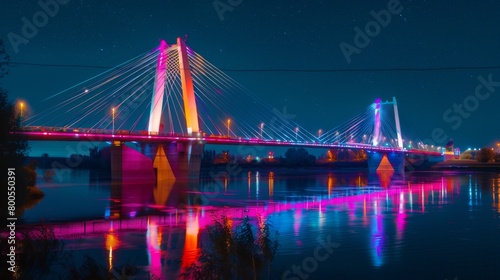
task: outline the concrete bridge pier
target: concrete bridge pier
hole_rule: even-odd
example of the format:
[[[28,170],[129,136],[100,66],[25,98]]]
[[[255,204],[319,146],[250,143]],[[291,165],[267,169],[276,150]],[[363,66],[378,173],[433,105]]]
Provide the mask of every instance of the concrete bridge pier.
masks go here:
[[[111,145],[111,172],[112,182],[119,185],[120,188],[114,188],[121,191],[122,186],[134,185],[131,189],[144,191],[146,189],[152,189],[155,204],[160,206],[186,204],[191,204],[188,194],[188,190],[200,190],[199,181],[201,165],[201,158],[204,147],[204,143],[180,142],[158,143],[149,143],[141,145],[141,152],[127,146],[123,142],[117,141]]]
[[[199,181],[201,163],[201,158],[204,147],[204,143],[197,143],[189,142],[185,143],[179,142],[172,142],[174,143],[157,144],[155,155],[153,159],[153,166],[157,173],[158,174],[164,174],[161,176],[183,182],[194,181]]]
[[[405,166],[405,156],[404,152],[396,151],[370,151],[367,153],[368,157],[368,167],[370,172],[391,171],[396,172],[394,173],[404,174]]]
[[[201,158],[205,143],[183,142],[155,143],[142,144],[140,152],[126,146],[123,142],[115,141],[111,147],[111,171],[113,180],[123,180],[125,177],[128,180],[152,180],[158,183],[158,181],[174,181],[178,183],[198,183],[200,174],[201,162]]]
[[[113,181],[134,182],[142,182],[148,184],[155,181],[155,175],[152,162],[150,158],[137,151],[134,149],[127,146],[122,141],[113,141],[110,154],[111,160],[111,177]]]

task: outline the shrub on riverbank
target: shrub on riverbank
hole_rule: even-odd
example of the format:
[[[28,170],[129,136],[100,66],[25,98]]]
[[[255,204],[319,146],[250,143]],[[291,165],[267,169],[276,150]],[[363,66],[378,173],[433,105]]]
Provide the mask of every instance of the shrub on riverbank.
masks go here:
[[[493,149],[485,147],[482,148],[477,152],[475,157],[478,162],[480,162],[484,163],[493,161],[495,157],[495,154]]]
[[[76,263],[72,251],[66,249],[64,241],[56,237],[52,227],[48,225],[26,225],[21,227],[16,227],[16,257],[15,261],[16,265],[16,271],[12,272],[5,269],[0,272],[0,279],[66,279],[99,280],[122,279],[132,279],[139,274],[140,270],[136,265],[128,263],[122,266],[113,267],[111,270],[104,264],[100,264],[86,254],[82,263]],[[10,246],[2,246],[2,255],[0,258],[3,263],[7,263]],[[6,240],[6,238],[2,238],[0,244]]]
[[[269,278],[271,268],[271,264],[276,254],[278,247],[278,241],[271,238],[271,231],[272,227],[268,221],[264,222],[261,217],[257,217],[257,226],[253,226],[249,217],[245,217],[238,226],[233,226],[234,221],[226,215],[223,215],[219,218],[214,217],[214,225],[208,229],[210,240],[209,244],[202,245],[200,256],[197,262],[189,267],[181,276],[181,279],[260,279]],[[254,237],[254,231],[257,233]]]

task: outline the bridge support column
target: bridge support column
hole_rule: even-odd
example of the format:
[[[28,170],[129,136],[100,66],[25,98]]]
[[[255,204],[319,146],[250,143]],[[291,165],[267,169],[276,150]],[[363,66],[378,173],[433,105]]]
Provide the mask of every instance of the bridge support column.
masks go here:
[[[112,180],[117,180],[131,182],[137,181],[138,182],[148,183],[154,182],[155,176],[153,167],[153,163],[150,158],[131,148],[119,141],[113,141],[111,148],[111,176]]]
[[[141,153],[149,158],[153,161],[155,159],[157,151],[158,145],[159,144],[153,143],[140,143]]]
[[[203,152],[204,144],[202,143],[184,143],[176,142],[178,143],[159,144],[156,153],[154,160],[154,167],[157,171],[166,174],[173,179],[179,181],[198,181],[199,179],[201,164],[201,157]]]
[[[394,151],[372,151],[368,153],[368,163],[369,171],[372,172],[388,171],[392,171],[396,173],[403,174],[405,169],[405,156],[404,152]]]
[[[156,153],[153,164],[158,179],[157,184],[157,189],[165,189],[164,193],[170,193],[169,189],[175,189],[173,198],[171,194],[169,200],[177,204],[182,203],[190,204],[187,194],[187,190],[198,190],[201,165],[201,158],[203,151],[204,143],[169,143],[167,144],[159,144]]]
[[[165,205],[171,202],[175,205],[182,204],[188,204],[189,200],[187,194],[187,190],[198,190],[201,165],[201,159],[204,147],[203,143],[184,142],[142,144],[140,152],[124,145],[121,141],[115,141],[111,147],[111,177],[114,182],[132,183],[135,182],[139,185],[155,186],[153,193],[155,202],[160,205]]]

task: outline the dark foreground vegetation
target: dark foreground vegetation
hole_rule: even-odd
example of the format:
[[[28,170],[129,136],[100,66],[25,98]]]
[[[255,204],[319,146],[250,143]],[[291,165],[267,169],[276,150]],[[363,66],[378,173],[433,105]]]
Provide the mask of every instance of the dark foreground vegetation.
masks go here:
[[[224,280],[237,279],[270,279],[271,269],[271,264],[276,254],[278,247],[278,241],[272,238],[273,233],[272,228],[268,221],[263,221],[261,217],[257,217],[257,226],[253,225],[251,219],[248,217],[243,218],[237,226],[233,224],[237,222],[225,215],[219,217],[214,217],[214,224],[208,228],[209,240],[206,244],[201,244],[201,251],[197,262],[192,265],[181,275],[181,279],[202,279],[213,280],[220,279]]]
[[[247,216],[242,219],[233,219],[225,215],[213,216],[213,224],[207,228],[208,238],[206,242],[201,242],[200,249],[196,262],[189,267],[178,276],[183,279],[270,279],[271,265],[278,249],[277,232],[273,232],[272,227],[268,221],[264,221],[259,217],[253,220]],[[56,237],[50,225],[25,225],[17,229],[17,235],[16,268],[14,272],[3,269],[0,273],[0,279],[68,279],[91,280],[132,279],[160,279],[158,275],[153,275],[133,263],[128,263],[110,268],[108,263],[100,263],[88,255],[78,258],[73,251],[66,248],[64,241]],[[9,250],[8,246],[2,246],[0,261],[7,263]]]

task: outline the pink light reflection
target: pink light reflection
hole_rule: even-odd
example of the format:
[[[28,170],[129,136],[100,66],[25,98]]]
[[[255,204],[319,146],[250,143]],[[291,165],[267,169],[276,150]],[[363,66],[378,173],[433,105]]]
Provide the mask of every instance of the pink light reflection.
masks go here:
[[[157,275],[161,275],[161,252],[160,248],[161,244],[161,234],[159,240],[158,235],[158,227],[155,222],[148,219],[146,236],[147,248],[149,263],[149,268],[152,274]]]
[[[295,212],[294,213],[294,221],[293,225],[294,229],[294,234],[295,236],[299,236],[300,232],[301,223],[302,215],[302,208],[296,208]]]
[[[374,215],[371,224],[371,235],[370,244],[372,256],[373,264],[374,266],[378,267],[382,266],[384,262],[383,255],[383,250],[385,246],[385,240],[383,224],[382,215]]]

